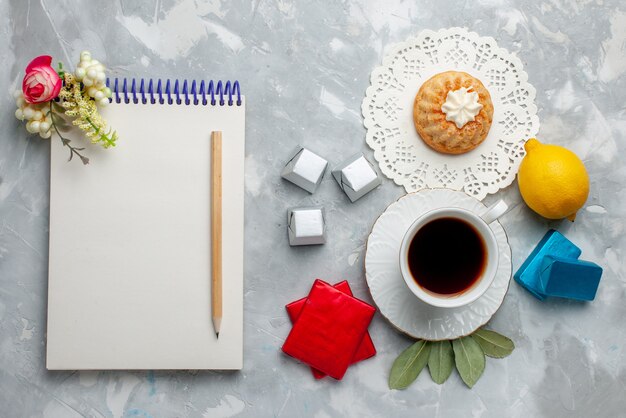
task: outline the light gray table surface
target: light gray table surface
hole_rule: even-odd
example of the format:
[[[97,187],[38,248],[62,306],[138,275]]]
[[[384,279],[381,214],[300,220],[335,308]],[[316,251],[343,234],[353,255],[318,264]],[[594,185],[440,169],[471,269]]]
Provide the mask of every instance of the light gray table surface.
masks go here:
[[[626,414],[626,268],[626,205],[626,3],[617,0],[477,1],[381,1],[337,2],[272,0],[246,1],[51,1],[1,0],[0,5],[0,367],[0,417],[151,417],[304,416],[561,417],[614,417]],[[279,173],[290,148],[300,143],[328,156],[332,166],[358,151],[373,156],[365,144],[360,106],[373,67],[379,65],[389,45],[428,29],[462,26],[495,39],[520,57],[537,92],[541,140],[568,146],[583,158],[591,178],[591,194],[575,223],[546,221],[533,213],[522,203],[516,184],[484,200],[489,203],[503,197],[512,208],[502,219],[512,247],[514,271],[550,226],[559,229],[584,250],[582,258],[599,263],[605,270],[597,297],[591,304],[552,299],[541,303],[513,282],[490,327],[511,337],[517,346],[512,356],[502,360],[488,359],[484,375],[472,390],[465,387],[456,373],[442,386],[435,385],[425,371],[405,392],[387,389],[387,375],[394,358],[412,342],[377,315],[369,328],[379,354],[349,369],[343,381],[314,381],[308,368],[282,354],[280,348],[291,327],[283,305],[306,294],[316,276],[333,282],[347,278],[357,296],[371,302],[364,278],[363,262],[366,236],[380,212],[405,192],[386,178],[380,188],[352,205],[328,175],[313,196],[280,179]],[[49,372],[45,370],[46,308],[49,196],[49,142],[29,135],[14,117],[13,89],[19,84],[30,58],[46,53],[73,65],[84,48],[107,65],[111,76],[213,79],[238,79],[247,98],[245,280],[245,366],[242,372]],[[289,248],[284,217],[288,206],[325,205],[328,220],[328,243],[322,247]]]

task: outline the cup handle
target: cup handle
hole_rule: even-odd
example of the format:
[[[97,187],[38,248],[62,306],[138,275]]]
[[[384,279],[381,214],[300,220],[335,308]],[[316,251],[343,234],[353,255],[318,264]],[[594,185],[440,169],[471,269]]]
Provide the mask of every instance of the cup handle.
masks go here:
[[[496,220],[508,210],[508,205],[502,200],[500,200],[494,204],[488,208],[487,208],[485,212],[480,216],[486,224],[490,224]]]

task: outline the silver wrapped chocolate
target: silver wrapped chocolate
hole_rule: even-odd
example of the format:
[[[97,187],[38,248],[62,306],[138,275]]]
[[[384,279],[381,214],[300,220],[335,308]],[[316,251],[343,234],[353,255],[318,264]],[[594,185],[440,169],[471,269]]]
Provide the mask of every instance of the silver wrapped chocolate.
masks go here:
[[[381,184],[382,180],[372,164],[361,154],[357,154],[345,161],[331,172],[339,185],[353,203]]]
[[[300,207],[289,209],[287,215],[288,219],[287,223],[288,227],[289,242],[291,246],[325,244],[325,231],[324,212],[322,207]]]
[[[318,186],[321,182],[327,166],[327,160],[307,149],[303,147],[299,146],[290,154],[292,156],[285,166],[281,174],[283,178],[312,193],[314,193]]]

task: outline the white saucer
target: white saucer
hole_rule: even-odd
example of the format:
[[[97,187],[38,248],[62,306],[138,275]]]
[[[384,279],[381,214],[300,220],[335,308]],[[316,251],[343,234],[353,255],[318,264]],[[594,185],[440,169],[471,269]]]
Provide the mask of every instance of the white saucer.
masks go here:
[[[399,250],[403,236],[414,220],[427,211],[444,207],[457,207],[479,212],[486,208],[480,201],[462,192],[445,189],[427,189],[418,192],[405,195],[389,206],[377,220],[368,239],[365,261],[366,279],[372,296],[382,315],[399,330],[415,338],[427,340],[446,340],[468,335],[489,321],[502,303],[508,288],[512,271],[511,252],[504,229],[497,220],[491,226],[498,242],[499,254],[499,263],[495,278],[490,288],[477,300],[465,306],[457,308],[439,308],[428,305],[413,295],[402,278],[399,266]]]

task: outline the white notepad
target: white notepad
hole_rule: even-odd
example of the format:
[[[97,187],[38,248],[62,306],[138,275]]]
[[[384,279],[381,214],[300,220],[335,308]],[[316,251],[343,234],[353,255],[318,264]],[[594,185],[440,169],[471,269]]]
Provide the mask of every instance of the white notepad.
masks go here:
[[[58,138],[52,137],[51,168],[47,369],[241,369],[243,364],[243,267],[245,100],[240,105],[158,104],[113,103],[100,112],[119,135],[118,146],[107,150],[88,144],[78,131],[67,135],[75,146],[86,146],[84,152],[91,160],[86,167],[78,160],[67,161],[69,153]],[[210,168],[210,135],[215,130],[223,131],[223,318],[219,339],[215,337],[211,317]]]

